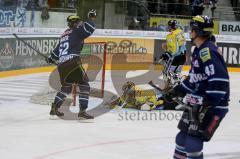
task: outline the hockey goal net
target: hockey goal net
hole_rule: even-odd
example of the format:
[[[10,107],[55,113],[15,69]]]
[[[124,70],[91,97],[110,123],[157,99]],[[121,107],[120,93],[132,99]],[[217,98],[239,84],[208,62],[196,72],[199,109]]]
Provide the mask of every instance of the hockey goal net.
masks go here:
[[[85,43],[83,48],[81,52],[81,61],[84,67],[89,79],[90,88],[90,92],[91,96],[102,98],[104,97],[105,78],[106,58],[107,50],[107,46],[105,42],[92,42],[90,43]],[[47,105],[53,102],[56,94],[60,89],[61,87],[59,75],[57,69],[54,70],[54,71],[50,73],[48,81],[44,87],[38,92],[32,95],[30,99],[32,103],[38,104]],[[71,102],[76,102],[76,98],[77,94],[79,91],[78,87],[74,84],[73,85],[72,94],[67,97],[73,101]]]

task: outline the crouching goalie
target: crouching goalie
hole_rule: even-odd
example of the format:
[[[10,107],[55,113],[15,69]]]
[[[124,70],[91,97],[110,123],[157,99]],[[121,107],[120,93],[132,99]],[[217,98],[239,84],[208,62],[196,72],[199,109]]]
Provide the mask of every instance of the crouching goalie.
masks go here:
[[[128,108],[132,108],[140,110],[148,110],[159,109],[163,109],[163,100],[161,100],[161,97],[157,97],[156,93],[152,90],[143,90],[135,86],[136,85],[132,82],[126,82],[122,87],[122,95],[119,97],[115,97],[115,99],[113,99],[110,105],[112,108],[119,107]]]

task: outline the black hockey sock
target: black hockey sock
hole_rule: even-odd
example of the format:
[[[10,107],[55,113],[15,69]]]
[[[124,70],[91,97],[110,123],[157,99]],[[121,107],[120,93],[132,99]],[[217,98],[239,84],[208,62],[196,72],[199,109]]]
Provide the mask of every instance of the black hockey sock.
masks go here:
[[[54,103],[58,109],[61,105],[62,105],[66,97],[66,95],[64,93],[60,92],[59,91],[55,97]]]
[[[187,155],[184,147],[183,147],[176,145],[176,146],[173,158],[176,159],[183,159],[187,158]]]
[[[87,109],[88,107],[88,103],[89,95],[85,94],[82,94],[82,92],[79,96],[79,102],[80,110],[83,111]]]
[[[88,108],[88,104],[90,89],[90,87],[88,83],[83,83],[85,84],[81,84],[79,87],[80,91],[79,97],[79,101],[80,111],[83,111],[87,109]]]

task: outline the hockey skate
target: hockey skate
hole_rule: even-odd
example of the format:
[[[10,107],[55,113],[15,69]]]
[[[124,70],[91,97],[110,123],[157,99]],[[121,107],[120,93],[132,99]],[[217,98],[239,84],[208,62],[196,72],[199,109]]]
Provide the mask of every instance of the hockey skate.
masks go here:
[[[57,104],[52,103],[50,113],[50,120],[55,120],[62,116],[64,116],[64,113],[57,110],[60,109],[55,105]]]
[[[80,111],[78,114],[78,120],[80,121],[89,122],[93,122],[94,117],[90,115],[87,113],[85,112],[87,111]]]

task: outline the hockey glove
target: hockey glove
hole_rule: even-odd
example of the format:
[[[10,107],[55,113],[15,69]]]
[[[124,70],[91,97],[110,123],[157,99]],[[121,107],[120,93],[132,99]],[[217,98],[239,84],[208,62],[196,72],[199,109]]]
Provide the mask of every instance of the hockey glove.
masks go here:
[[[206,96],[201,96],[193,94],[186,94],[186,95],[183,99],[183,103],[190,105],[199,105],[207,107],[211,107],[210,101],[208,100]]]
[[[186,95],[183,99],[183,103],[187,104],[188,105],[203,105],[203,97],[201,96],[196,95],[192,94],[186,94]]]
[[[169,91],[165,94],[172,98],[180,97],[184,97],[185,95],[185,91],[184,93],[181,89],[181,85],[179,84],[175,86],[169,90]]]
[[[185,95],[185,91],[184,93],[181,89],[181,87],[179,84],[170,89],[164,94],[163,93],[163,97],[166,101],[171,102],[175,102],[179,103]]]
[[[96,10],[95,9],[91,9],[88,13],[88,17],[89,19],[94,18],[98,17],[97,16]]]

